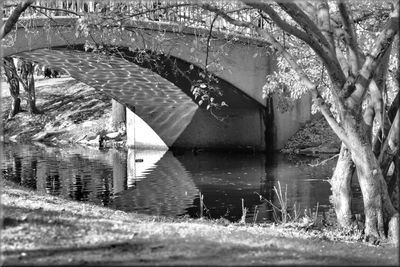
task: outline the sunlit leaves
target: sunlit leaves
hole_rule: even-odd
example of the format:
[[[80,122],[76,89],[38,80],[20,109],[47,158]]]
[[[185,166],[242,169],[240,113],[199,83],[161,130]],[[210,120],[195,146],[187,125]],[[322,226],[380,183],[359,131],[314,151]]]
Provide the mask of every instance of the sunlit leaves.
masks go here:
[[[206,83],[205,80],[196,80],[198,81],[194,81],[190,91],[200,107],[206,108],[206,110],[220,109],[223,107],[228,107],[228,105],[223,101],[222,100],[219,104],[216,100],[216,98],[220,98],[222,95],[221,91],[216,83]]]
[[[277,106],[280,111],[289,111],[295,106],[295,100],[298,100],[306,94],[310,93],[309,91],[298,78],[298,74],[293,70],[284,58],[278,55],[276,65],[276,70],[266,76],[267,80],[265,85],[263,87],[263,97],[267,97],[274,94],[277,98]],[[297,63],[304,69],[310,79],[317,84],[321,94],[328,90],[329,79],[318,57],[303,43],[291,38],[287,38],[286,43],[288,51],[297,59]],[[312,111],[314,114],[318,109],[313,104]],[[325,100],[329,103],[331,99]]]

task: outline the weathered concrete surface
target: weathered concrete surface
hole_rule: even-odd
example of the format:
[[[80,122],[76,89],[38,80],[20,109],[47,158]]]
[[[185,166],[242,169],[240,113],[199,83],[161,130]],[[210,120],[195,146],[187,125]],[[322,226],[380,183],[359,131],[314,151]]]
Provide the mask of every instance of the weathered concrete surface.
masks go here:
[[[265,140],[264,135],[265,127],[262,118],[262,110],[257,106],[253,108],[245,109],[236,108],[230,109],[224,113],[229,117],[224,121],[219,121],[212,117],[207,110],[199,109],[195,112],[192,121],[182,133],[180,137],[176,141],[174,145],[176,147],[191,147],[194,143],[196,148],[206,148],[211,147],[215,149],[227,149],[242,150],[242,149],[259,151],[265,149]]]
[[[311,95],[307,94],[302,97],[301,100],[297,101],[294,107],[291,111],[283,113],[279,111],[277,105],[274,105],[274,135],[275,139],[274,143],[276,149],[280,149],[284,147],[289,138],[295,134],[299,129],[302,126],[311,119]],[[276,97],[272,98],[277,102]]]
[[[125,106],[121,104],[117,101],[114,99],[112,99],[112,108],[111,125],[113,129],[117,131],[118,129],[121,125],[125,125],[126,121],[126,110]]]

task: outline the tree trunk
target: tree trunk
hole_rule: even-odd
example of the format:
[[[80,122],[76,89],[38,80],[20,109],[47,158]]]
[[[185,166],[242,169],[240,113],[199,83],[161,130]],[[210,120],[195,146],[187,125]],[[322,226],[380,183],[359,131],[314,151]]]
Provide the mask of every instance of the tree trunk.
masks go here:
[[[35,0],[25,0],[17,5],[5,23],[3,23],[0,29],[0,39],[2,39],[10,32],[11,32],[14,26],[17,22],[20,16],[34,1]]]
[[[393,173],[389,179],[388,188],[389,195],[394,207],[397,207],[398,210],[400,206],[399,198],[400,198],[399,192],[400,172],[400,157],[399,152],[398,152],[393,161],[394,167]]]
[[[365,217],[365,237],[367,241],[375,242],[375,240],[384,239],[386,238],[386,233],[388,233],[388,237],[398,243],[398,235],[394,236],[398,231],[398,214],[393,206],[389,196],[386,182],[384,178],[378,162],[372,150],[372,146],[370,140],[365,132],[362,128],[353,127],[347,131],[349,136],[351,148],[350,149],[352,159],[356,167],[359,182],[363,196]]]
[[[374,138],[373,145],[373,150],[376,156],[379,156],[381,149],[382,141],[384,140],[383,136],[387,136],[390,129],[392,123],[394,119],[399,106],[399,98],[400,92],[397,92],[396,96],[391,105],[385,117],[385,121],[383,127],[381,126],[378,131]]]
[[[21,111],[20,105],[21,101],[19,97],[15,97],[13,96],[12,98],[10,110],[8,117],[8,119],[10,119],[14,117],[15,115]],[[11,89],[10,90],[11,92]]]
[[[382,146],[382,151],[378,158],[381,168],[383,175],[386,177],[387,174],[391,163],[398,152],[399,148],[399,139],[400,129],[400,109],[399,109],[396,116],[394,120],[391,128],[385,141]],[[389,180],[386,181],[389,182]]]
[[[5,57],[4,60],[4,68],[6,77],[9,84],[9,88],[12,99],[10,111],[8,117],[8,119],[10,119],[16,115],[17,113],[21,111],[20,105],[21,101],[19,94],[20,90],[19,85],[19,81],[17,76],[17,72],[13,59],[10,57]]]
[[[351,184],[351,180],[354,173],[355,167],[351,158],[351,153],[342,142],[341,149],[334,173],[331,180],[332,200],[337,218],[337,221],[340,227],[346,228],[351,226],[352,222],[351,202],[352,198]]]
[[[32,114],[38,114],[41,112],[37,109],[36,104],[35,86],[34,79],[34,67],[32,63],[24,60],[22,61],[21,70],[21,77],[23,81],[23,86],[28,95],[27,98],[27,103],[29,111]]]
[[[112,118],[111,125],[112,129],[117,131],[120,128],[121,124],[125,125],[126,119],[126,110],[125,106],[116,101],[117,100],[112,99]]]

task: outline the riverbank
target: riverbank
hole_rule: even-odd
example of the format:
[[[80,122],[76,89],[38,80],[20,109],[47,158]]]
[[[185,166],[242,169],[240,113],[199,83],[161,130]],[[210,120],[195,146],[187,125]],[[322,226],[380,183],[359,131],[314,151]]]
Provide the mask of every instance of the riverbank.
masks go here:
[[[175,219],[142,215],[135,213],[127,213],[85,203],[70,201],[49,195],[39,194],[3,180],[2,204],[4,220],[2,228],[1,251],[5,265],[80,265],[84,264],[97,265],[275,265],[279,264],[314,265],[398,265],[398,249],[389,244],[374,246],[356,240],[356,236],[347,236],[327,230],[299,229],[294,223],[285,227],[268,224],[252,225],[245,225],[216,220],[182,219]]]
[[[294,135],[289,139],[285,146],[281,151],[283,153],[295,154],[313,156],[319,156],[324,157],[330,155],[338,154],[340,150],[341,142],[340,140],[330,127],[325,118],[321,116],[317,116],[312,120],[307,123]]]
[[[117,132],[111,126],[111,98],[98,92],[92,88],[69,77],[46,79],[40,77],[36,81],[36,92],[37,106],[41,114],[30,115],[25,105],[25,100],[22,101],[22,111],[12,118],[7,120],[8,112],[11,101],[8,91],[8,85],[3,82],[2,85],[3,98],[2,105],[2,116],[4,120],[4,134],[6,142],[30,142],[35,141],[57,146],[64,146],[78,143],[92,146],[99,147],[100,139],[104,140],[107,134]],[[113,142],[103,142],[102,145],[106,145],[120,147],[124,147],[125,141],[125,131],[117,135],[118,139]],[[25,93],[21,91],[22,99]]]

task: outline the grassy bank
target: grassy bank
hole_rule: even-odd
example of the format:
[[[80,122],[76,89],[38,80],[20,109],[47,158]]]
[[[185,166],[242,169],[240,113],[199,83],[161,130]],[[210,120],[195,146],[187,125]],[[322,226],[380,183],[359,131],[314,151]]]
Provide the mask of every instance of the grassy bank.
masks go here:
[[[217,221],[156,217],[118,211],[89,204],[71,201],[31,191],[3,180],[2,202],[4,222],[2,228],[2,238],[1,249],[5,265],[27,264],[54,265],[98,264],[137,265],[194,265],[237,265],[284,264],[319,265],[323,264],[344,265],[356,264],[367,265],[398,265],[398,249],[388,244],[372,246],[343,237],[339,239],[332,234],[323,230],[314,231],[299,230],[293,227],[266,225],[246,225],[221,223]]]
[[[67,145],[78,141],[83,138],[94,138],[100,133],[109,130],[111,109],[111,98],[98,92],[92,88],[69,77],[49,79],[38,78],[35,83],[36,87],[36,102],[41,114],[32,115],[27,111],[26,100],[26,93],[21,89],[22,109],[24,110],[11,119],[7,120],[8,112],[11,102],[11,97],[8,91],[8,85],[2,82],[2,117],[4,121],[4,134],[7,140],[15,142],[24,142],[29,141],[36,136],[47,134],[41,141],[45,141],[57,145]]]

